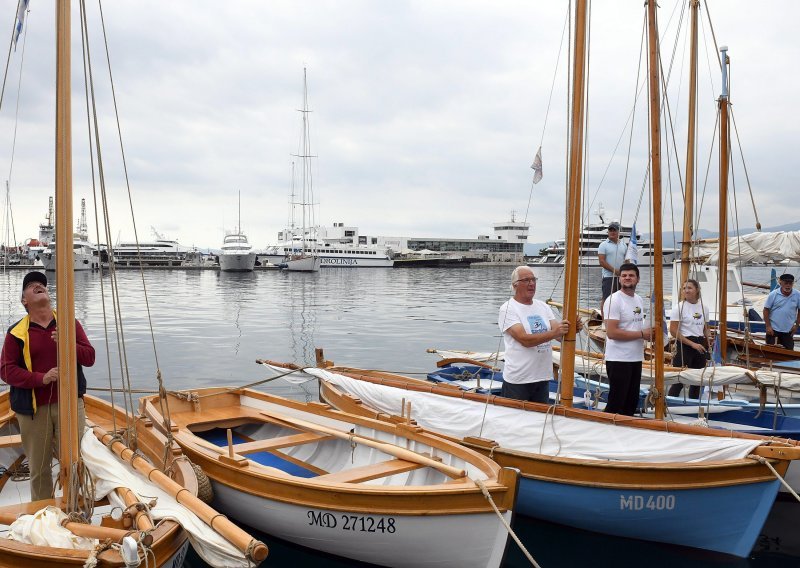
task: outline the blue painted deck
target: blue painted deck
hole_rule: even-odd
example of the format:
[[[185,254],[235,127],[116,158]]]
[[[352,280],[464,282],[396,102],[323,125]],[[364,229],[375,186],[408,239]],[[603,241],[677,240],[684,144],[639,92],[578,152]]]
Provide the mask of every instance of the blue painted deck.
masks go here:
[[[246,457],[262,465],[276,468],[289,474],[297,477],[308,478],[316,477],[318,474],[269,452],[263,452],[249,453]],[[224,429],[216,428],[208,431],[196,433],[197,436],[220,447],[227,448],[227,431]],[[248,441],[240,436],[233,431],[233,444],[244,443]]]

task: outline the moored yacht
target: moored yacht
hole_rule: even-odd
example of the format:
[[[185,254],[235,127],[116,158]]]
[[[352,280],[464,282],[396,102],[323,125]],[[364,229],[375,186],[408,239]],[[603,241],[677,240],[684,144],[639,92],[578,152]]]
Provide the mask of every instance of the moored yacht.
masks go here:
[[[607,239],[608,225],[612,222],[617,222],[620,226],[619,238],[624,242],[630,242],[633,227],[623,225],[615,220],[606,220],[604,208],[600,204],[596,213],[601,221],[596,223],[585,225],[580,235],[579,247],[579,265],[583,267],[599,267],[599,261],[597,255],[597,250],[600,244]],[[564,266],[565,252],[565,239],[554,240],[554,243],[542,250],[541,255],[528,260],[527,264],[534,266]],[[652,266],[654,253],[652,244],[637,233],[636,237],[638,252],[638,265],[643,266]],[[663,248],[663,265],[671,265],[675,257],[676,249],[668,248]]]
[[[85,199],[81,199],[81,215],[78,224],[77,230],[73,235],[73,268],[77,271],[82,270],[99,269],[100,265],[100,258],[98,246],[88,241],[88,229],[86,221],[86,210]],[[56,246],[53,240],[48,245],[46,250],[40,253],[40,259],[45,270],[50,271],[56,271]],[[40,235],[44,227],[40,226]],[[52,220],[52,214],[47,219]]]
[[[235,271],[242,272],[253,271],[256,259],[256,255],[248,241],[246,235],[240,232],[235,232],[225,236],[219,257],[220,270],[225,271]]]

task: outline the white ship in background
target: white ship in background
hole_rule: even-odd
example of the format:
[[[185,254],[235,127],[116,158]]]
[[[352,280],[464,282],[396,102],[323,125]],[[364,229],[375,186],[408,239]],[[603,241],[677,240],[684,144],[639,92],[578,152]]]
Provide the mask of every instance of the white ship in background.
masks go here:
[[[139,265],[141,257],[141,264],[145,266],[179,266],[185,259],[187,254],[194,248],[180,245],[177,240],[168,239],[151,226],[152,233],[155,238],[154,240],[137,242],[133,241],[118,242],[113,248],[113,254],[116,263],[125,266]]]
[[[606,212],[600,203],[595,213],[601,220],[597,223],[585,225],[580,235],[579,254],[579,265],[585,267],[599,267],[597,252],[599,245],[608,238],[608,225],[613,222],[619,222],[612,219],[606,219]],[[542,251],[541,255],[528,260],[527,264],[533,266],[564,266],[565,250],[565,239],[559,239]],[[637,230],[638,265],[643,266],[652,266],[653,252],[652,243],[643,239]],[[633,227],[620,224],[620,230],[619,237],[622,242],[629,243]],[[677,249],[663,248],[663,265],[672,265]]]
[[[86,208],[85,199],[81,199],[81,215],[79,220],[77,229],[73,236],[73,267],[75,271],[95,269],[99,269],[100,265],[100,259],[98,247],[89,241],[88,230],[86,219]],[[56,253],[55,242],[53,239],[48,245],[46,250],[40,253],[40,259],[45,270],[50,271],[56,271]],[[48,217],[49,225],[52,231],[52,213]],[[43,225],[40,225],[40,237],[42,232]]]
[[[303,242],[307,252],[320,257],[322,267],[347,267],[354,268],[377,267],[392,267],[394,262],[391,257],[392,251],[388,247],[367,243],[367,238],[359,235],[357,227],[345,227],[343,223],[334,223],[333,227],[314,226],[305,230],[305,240],[302,232],[299,228],[282,230],[278,234],[278,243],[267,247],[265,251],[257,256],[260,263],[280,264],[289,256],[303,250]]]

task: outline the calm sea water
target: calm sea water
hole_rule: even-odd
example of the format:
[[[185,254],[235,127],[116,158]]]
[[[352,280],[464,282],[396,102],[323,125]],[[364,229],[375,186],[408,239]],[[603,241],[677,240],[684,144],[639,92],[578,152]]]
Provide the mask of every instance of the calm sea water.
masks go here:
[[[133,389],[154,390],[159,368],[168,389],[245,385],[270,375],[254,362],[258,358],[300,363],[314,363],[314,347],[324,347],[326,358],[341,364],[419,375],[434,367],[438,357],[424,352],[428,348],[492,351],[500,347],[496,310],[510,295],[510,267],[476,267],[469,269],[324,269],[315,275],[270,271],[240,274],[209,271],[146,271],[144,285],[139,271],[120,271],[117,278],[124,351],[118,347],[110,280],[95,273],[76,273],[75,309],[98,353],[96,365],[87,373],[91,386],[108,387],[110,374],[116,387],[124,373],[130,376]],[[541,566],[800,566],[800,538],[792,530],[800,519],[800,504],[788,504],[775,510],[751,559],[738,559],[679,548],[608,537],[519,517],[513,526]],[[267,565],[354,566],[354,562],[338,560],[258,534],[272,549]],[[19,299],[23,271],[0,272],[0,317],[7,327],[24,314]],[[537,267],[537,298],[562,300],[563,278],[560,268]],[[600,303],[599,269],[586,271],[581,284],[581,305],[595,307]],[[276,381],[259,388],[301,400],[317,398],[316,386],[297,387]],[[513,543],[509,544],[506,565],[512,567],[528,565]],[[770,270],[752,267],[745,272],[746,281],[767,282]],[[651,271],[643,269],[639,291],[646,294],[651,286]],[[197,557],[191,554],[186,566],[205,566]],[[669,291],[672,271],[665,269],[665,287]]]

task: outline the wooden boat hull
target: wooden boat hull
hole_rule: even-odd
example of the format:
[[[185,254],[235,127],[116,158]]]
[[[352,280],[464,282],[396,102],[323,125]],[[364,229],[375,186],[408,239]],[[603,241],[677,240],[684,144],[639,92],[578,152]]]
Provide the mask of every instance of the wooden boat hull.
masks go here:
[[[214,504],[215,508],[260,531],[296,544],[338,556],[384,566],[409,567],[430,567],[499,566],[505,551],[507,532],[494,513],[451,515],[444,524],[440,515],[381,515],[347,511],[346,507],[324,509],[286,503],[240,491],[217,482],[213,482],[215,495]],[[507,522],[511,523],[511,511],[506,511],[504,515]]]
[[[552,522],[608,534],[711,550],[745,557],[752,548],[778,491],[779,482],[765,466],[751,459],[742,459],[693,463],[666,463],[620,462],[556,457],[503,447],[479,438],[465,438],[460,441],[470,447],[489,453],[499,465],[520,469],[521,475],[516,512]],[[345,411],[396,420],[388,414],[388,408],[371,408],[363,400],[347,394],[339,387],[321,379],[320,394],[322,399]],[[401,387],[401,379],[371,378],[363,371],[332,369],[337,373],[393,387],[391,395],[382,389],[381,394],[399,409],[401,398],[409,392]],[[415,391],[486,402],[486,396],[458,393],[455,389],[430,386],[412,379],[406,379]],[[591,411],[561,409],[556,412],[573,416],[585,414],[587,419],[603,422],[614,420],[613,416]],[[654,421],[616,417],[622,421],[650,429],[665,428]],[[537,405],[490,397],[493,403],[526,409]],[[782,461],[773,464],[782,476],[786,473],[789,463]],[[691,432],[692,428],[675,424],[674,429]],[[424,417],[415,415],[417,422],[425,427]]]
[[[171,398],[169,403],[174,437],[191,460],[201,466],[214,485],[215,508],[245,524],[288,541],[336,555],[385,566],[433,567],[500,566],[507,542],[506,529],[474,482],[467,478],[439,483],[413,465],[397,473],[368,475],[363,479],[344,479],[353,471],[390,466],[396,462],[376,454],[366,460],[362,451],[345,440],[316,435],[308,429],[299,435],[286,426],[290,418],[275,421],[276,412],[294,419],[312,418],[324,424],[342,426],[345,431],[369,432],[369,437],[391,443],[438,456],[446,463],[486,477],[484,482],[506,521],[510,523],[518,476],[511,470],[504,470],[481,454],[429,434],[412,424],[399,425],[342,414],[321,403],[301,403],[246,389],[232,393],[219,389],[204,389],[193,402]],[[160,428],[163,423],[153,397],[142,399],[142,411]],[[214,446],[215,432],[230,427],[235,444],[229,449]],[[330,460],[329,444],[346,444],[344,468]],[[414,474],[423,475],[418,483],[411,480]],[[309,471],[294,471],[297,466]]]
[[[31,545],[7,539],[0,539],[0,567],[51,568],[61,566],[83,566],[89,555],[88,551],[64,549]],[[153,540],[150,565],[165,568],[178,568],[182,566],[189,544],[185,531],[175,521],[165,521],[158,524],[152,532]],[[110,431],[115,417],[120,428],[126,425],[125,413],[119,409],[113,409],[109,403],[90,396],[84,397],[87,419]],[[139,449],[155,463],[164,463],[164,437],[139,419],[136,425]],[[187,462],[178,459],[174,464],[175,480],[193,493],[197,494],[197,483],[195,474]],[[5,431],[16,431],[16,416],[10,408],[8,391],[0,394],[0,427]],[[124,567],[125,563],[115,550],[107,550],[98,554],[98,566]],[[48,504],[44,501],[33,504],[25,502],[17,505],[7,505],[1,508],[8,511],[15,510],[18,514],[31,513]],[[16,451],[22,455],[21,443],[17,448],[3,448],[4,452]],[[122,522],[115,526],[108,517],[105,525],[123,529]],[[180,451],[176,446],[175,452],[166,457],[171,462]],[[0,488],[8,481],[8,475],[2,477]]]

